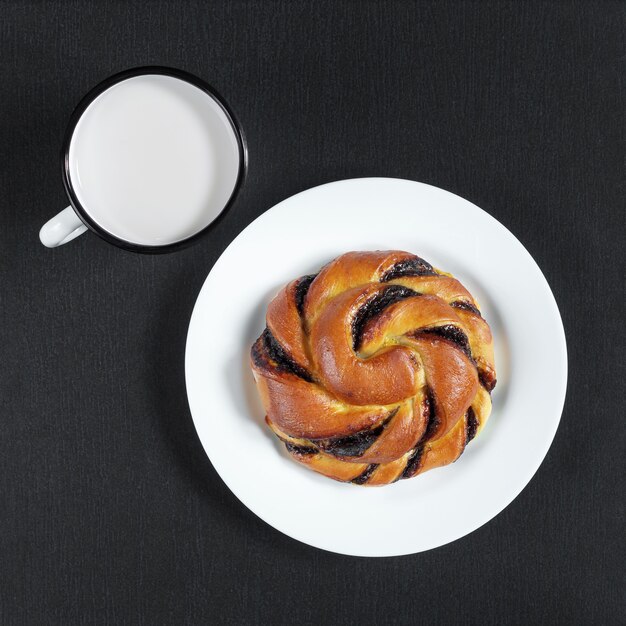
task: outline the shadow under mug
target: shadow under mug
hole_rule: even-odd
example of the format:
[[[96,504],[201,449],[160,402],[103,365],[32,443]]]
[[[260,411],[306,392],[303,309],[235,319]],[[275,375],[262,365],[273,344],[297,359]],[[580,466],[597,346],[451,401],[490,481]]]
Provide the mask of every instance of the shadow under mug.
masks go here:
[[[222,97],[207,83],[193,75],[181,70],[159,66],[146,66],[123,71],[108,78],[89,91],[79,103],[72,114],[64,137],[61,155],[63,184],[71,204],[41,227],[39,235],[41,241],[46,247],[53,248],[69,242],[89,229],[108,242],[127,250],[144,253],[160,253],[169,252],[183,248],[195,242],[221,219],[232,204],[244,181],[247,165],[247,149],[241,128],[232,112]],[[148,245],[127,240],[110,232],[96,221],[79,199],[72,176],[70,158],[70,148],[75,131],[81,119],[88,108],[100,95],[115,85],[131,78],[154,75],[176,78],[201,90],[217,105],[227,120],[237,145],[238,155],[238,167],[232,192],[214,218],[201,228],[182,239],[160,245]]]

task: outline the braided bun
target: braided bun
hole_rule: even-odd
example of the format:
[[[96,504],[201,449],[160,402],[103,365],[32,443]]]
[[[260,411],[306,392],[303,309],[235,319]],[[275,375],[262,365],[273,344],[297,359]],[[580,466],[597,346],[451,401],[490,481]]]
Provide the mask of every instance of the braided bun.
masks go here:
[[[486,422],[492,407],[490,394],[496,383],[491,332],[471,294],[452,275],[439,271],[419,257],[402,251],[348,252],[325,266],[317,275],[303,276],[284,287],[267,307],[266,328],[251,349],[251,365],[270,428],[282,440],[293,459],[328,477],[361,485],[384,485],[455,461]]]

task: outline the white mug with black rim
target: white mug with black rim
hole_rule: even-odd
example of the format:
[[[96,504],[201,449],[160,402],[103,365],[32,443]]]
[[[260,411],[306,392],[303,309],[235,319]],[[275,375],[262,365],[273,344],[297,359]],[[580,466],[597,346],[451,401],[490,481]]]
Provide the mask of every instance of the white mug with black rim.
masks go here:
[[[121,72],[100,83],[85,96],[71,116],[62,149],[62,175],[70,205],[45,224],[40,231],[40,240],[46,247],[55,247],[66,243],[90,229],[107,241],[125,249],[140,252],[170,252],[197,240],[232,203],[243,182],[246,166],[246,148],[240,126],[224,101],[211,86],[187,72],[163,67],[142,67]]]

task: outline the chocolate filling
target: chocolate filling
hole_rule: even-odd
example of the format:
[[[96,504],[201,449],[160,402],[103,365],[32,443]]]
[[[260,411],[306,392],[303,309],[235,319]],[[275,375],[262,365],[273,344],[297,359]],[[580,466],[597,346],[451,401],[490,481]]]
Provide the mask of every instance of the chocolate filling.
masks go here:
[[[404,470],[397,480],[413,477],[419,468],[422,458],[424,450],[424,445],[435,433],[440,424],[440,420],[437,416],[434,396],[430,387],[427,387],[422,406],[422,410],[428,421],[424,433],[418,442],[408,459]]]
[[[251,352],[251,356],[254,364],[261,368],[269,369],[273,366],[276,370],[293,374],[309,382],[313,381],[312,377],[308,371],[294,361],[275,338],[267,327],[252,347]]]
[[[471,312],[480,317],[482,317],[480,311],[476,306],[469,302],[463,300],[459,300],[450,304],[450,306],[456,308],[464,310]]]
[[[466,445],[475,437],[479,424],[478,420],[472,407],[470,406],[467,411],[466,418],[467,418],[466,425]]]
[[[337,457],[358,457],[364,454],[365,452],[378,438],[398,411],[396,407],[380,425],[372,429],[361,431],[352,435],[334,438],[322,439],[312,439],[311,441],[322,450],[327,453]]]
[[[482,369],[478,369],[478,373],[479,381],[484,388],[491,394],[496,385],[497,380],[494,374]]]
[[[418,445],[413,451],[409,457],[406,465],[399,479],[404,479],[412,477],[416,473],[419,468],[421,461],[424,449],[423,445]]]
[[[297,455],[302,456],[315,454],[319,451],[312,447],[296,445],[289,442],[284,442],[287,450],[291,453]]]
[[[453,343],[462,350],[462,351],[468,358],[472,359],[468,336],[460,329],[452,324],[442,326],[417,330],[410,336],[417,337],[427,334],[435,335],[452,342]]]
[[[252,347],[250,352],[252,361],[253,361],[254,365],[262,369],[267,369],[271,367],[271,366],[265,345],[264,337],[263,333],[255,342]]]
[[[414,296],[419,296],[419,293],[409,288],[398,285],[391,285],[378,292],[357,310],[352,320],[352,332],[353,348],[356,352],[361,345],[363,332],[365,326],[369,320],[378,315],[386,308],[395,303]]]
[[[354,484],[361,485],[365,484],[369,479],[378,466],[378,464],[369,464],[363,472],[356,477],[350,481]]]
[[[302,276],[298,281],[295,287],[295,291],[294,296],[295,300],[295,304],[298,312],[301,317],[303,316],[305,298],[311,285],[312,281],[316,278],[317,274]]]
[[[418,444],[422,444],[432,438],[441,423],[436,413],[434,396],[430,387],[428,387],[423,401],[422,410],[428,421],[426,428]]]
[[[419,257],[415,256],[401,261],[400,261],[395,264],[380,277],[380,282],[388,282],[394,279],[409,276],[426,276],[437,275],[432,266],[427,262]]]

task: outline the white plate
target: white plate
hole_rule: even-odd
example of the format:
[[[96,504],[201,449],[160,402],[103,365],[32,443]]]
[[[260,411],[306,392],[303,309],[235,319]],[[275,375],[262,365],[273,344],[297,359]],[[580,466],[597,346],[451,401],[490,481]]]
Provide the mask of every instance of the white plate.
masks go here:
[[[564,402],[567,376],[566,342],[558,308],[545,278],[528,252],[506,228],[475,205],[446,191],[420,183],[396,179],[372,178],[341,181],[310,189],[281,202],[249,225],[228,247],[210,272],[198,297],[190,323],[186,351],[186,377],[189,402],[197,432],[211,462],[230,489],[249,509],[275,528],[304,543],[338,553],[363,556],[388,556],[414,553],[437,547],[466,535],[493,518],[517,496],[538,469],[555,435]],[[281,286],[297,276],[312,273],[343,251],[397,249],[413,252],[458,277],[478,300],[494,334],[498,383],[493,396],[493,411],[487,426],[456,463],[386,487],[372,488],[343,484],[319,475],[291,461],[266,426],[248,363],[250,346],[263,329],[266,305]]]

